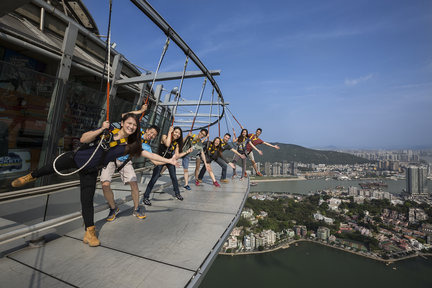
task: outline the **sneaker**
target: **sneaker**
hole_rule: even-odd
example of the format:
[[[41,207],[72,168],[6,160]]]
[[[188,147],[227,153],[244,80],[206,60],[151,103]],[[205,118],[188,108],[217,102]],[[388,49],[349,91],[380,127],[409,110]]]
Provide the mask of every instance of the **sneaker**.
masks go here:
[[[187,185],[183,187],[187,190],[191,190],[191,187],[188,185]]]
[[[212,183],[214,184],[213,185],[216,187],[220,187],[220,184],[216,181]]]
[[[179,194],[175,194],[175,196],[178,200],[182,201],[185,199]]]
[[[139,209],[134,210],[133,215],[134,216],[140,219],[144,219],[146,218],[146,214],[142,211],[140,207],[137,208]]]
[[[196,180],[200,183],[202,183],[204,181],[201,179]]]
[[[110,208],[109,214],[107,218],[106,217],[106,221],[111,222],[115,220],[116,218],[116,216],[119,212],[120,211],[118,207],[116,207],[113,209]]]
[[[260,172],[257,172],[256,175],[258,176],[262,176],[264,175]]]
[[[148,198],[144,198],[143,201],[144,204],[149,206],[153,206],[152,205],[149,199]]]
[[[18,178],[14,180],[11,184],[12,187],[19,187],[31,182],[35,181],[37,179],[32,177],[31,173],[30,173],[26,175]]]
[[[221,179],[220,182],[225,183],[229,183],[229,180],[225,179]]]
[[[243,181],[244,178],[242,177],[238,180]]]
[[[200,186],[200,181],[198,180],[196,180],[195,183],[196,186]]]

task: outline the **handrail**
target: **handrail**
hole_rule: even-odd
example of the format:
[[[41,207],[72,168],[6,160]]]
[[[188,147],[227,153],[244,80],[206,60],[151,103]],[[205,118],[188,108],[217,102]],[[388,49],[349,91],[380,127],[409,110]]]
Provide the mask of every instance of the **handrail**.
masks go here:
[[[49,185],[38,187],[19,190],[10,192],[0,193],[0,203],[4,203],[22,200],[35,197],[49,195],[60,192],[62,191],[60,190],[74,187],[79,186],[80,181],[78,180],[71,181]],[[135,169],[135,173],[143,172],[147,172],[153,169],[153,166],[149,167],[144,167]],[[118,172],[113,175],[113,179],[119,178],[120,176]]]
[[[225,112],[224,98],[220,89],[217,83],[213,77],[210,72],[198,57],[193,51],[187,44],[167,22],[147,1],[143,0],[130,0],[155,24],[168,36],[174,41],[177,45],[196,65],[206,76],[211,83],[220,98],[222,107],[223,107],[222,112],[218,119],[221,120]],[[211,127],[219,121],[217,120],[210,124]],[[195,129],[196,130],[203,128],[204,127],[200,127]]]

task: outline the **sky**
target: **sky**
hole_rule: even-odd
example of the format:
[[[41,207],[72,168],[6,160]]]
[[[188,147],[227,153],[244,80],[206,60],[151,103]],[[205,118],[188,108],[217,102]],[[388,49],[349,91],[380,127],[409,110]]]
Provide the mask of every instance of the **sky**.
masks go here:
[[[410,0],[355,1],[335,0],[298,1],[286,0],[213,1],[201,0],[161,0],[149,2],[187,43],[209,70],[221,70],[221,75],[215,77],[230,110],[241,124],[251,132],[259,127],[263,129],[261,138],[265,141],[300,145],[311,148],[335,147],[349,149],[383,149],[432,148],[432,7],[432,1]],[[131,1],[113,0],[111,40],[117,43],[116,49],[134,64],[152,71],[156,70],[166,37]],[[108,21],[108,0],[83,0],[96,22],[101,34],[106,34]],[[172,41],[160,68],[161,72],[183,70],[185,55]],[[181,96],[189,100],[198,100],[204,79],[185,80]],[[239,126],[231,116],[223,122],[221,134],[233,127],[239,132]],[[167,91],[179,85],[179,80],[162,83]],[[211,86],[206,86],[203,99],[211,100]],[[199,70],[192,64],[188,64],[188,70]]]

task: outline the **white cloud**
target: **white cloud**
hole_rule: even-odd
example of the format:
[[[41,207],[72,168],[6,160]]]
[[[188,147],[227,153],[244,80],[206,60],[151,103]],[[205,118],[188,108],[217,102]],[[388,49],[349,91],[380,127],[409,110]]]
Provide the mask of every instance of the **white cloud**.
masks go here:
[[[360,83],[365,82],[371,79],[374,75],[371,73],[372,74],[368,74],[368,75],[353,79],[345,79],[345,85],[348,86],[355,86],[359,84]]]

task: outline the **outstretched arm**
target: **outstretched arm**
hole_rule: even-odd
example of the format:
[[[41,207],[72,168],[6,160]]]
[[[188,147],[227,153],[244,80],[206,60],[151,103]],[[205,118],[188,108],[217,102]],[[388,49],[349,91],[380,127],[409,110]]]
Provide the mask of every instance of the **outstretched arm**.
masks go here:
[[[268,146],[276,149],[280,149],[281,148],[277,145],[273,145],[267,142],[263,142],[262,144],[264,144]]]
[[[236,129],[232,128],[233,132],[233,142],[237,142],[238,139],[236,135],[235,130]]]
[[[249,142],[249,143],[254,150],[256,150],[261,156],[263,154],[262,151],[255,147],[256,146],[251,143],[253,142]]]
[[[176,147],[176,151],[175,154],[177,159],[180,158],[181,158],[190,153],[194,150],[193,149],[192,147],[187,150],[187,151],[179,153],[179,151],[178,147]]]
[[[147,158],[153,162],[156,165],[171,164],[177,167],[179,167],[176,156],[173,156],[173,157],[169,159],[153,153],[151,153],[145,150],[144,149],[141,153],[141,156]]]
[[[137,115],[139,115],[143,113],[147,110],[148,106],[147,104],[143,104],[140,110],[131,111],[124,113],[122,113],[122,119],[126,114],[131,113]]]
[[[100,135],[105,129],[109,129],[110,125],[109,121],[104,121],[101,128],[98,129],[93,131],[90,131],[83,133],[80,139],[80,142],[83,143],[89,143],[95,140],[99,134]]]
[[[236,149],[232,148],[229,150],[236,154],[242,159],[244,159],[247,157],[243,154],[239,153]]]
[[[163,135],[162,138],[161,142],[167,147],[169,147],[171,145],[172,139],[173,126],[170,126],[169,130],[167,135]]]

